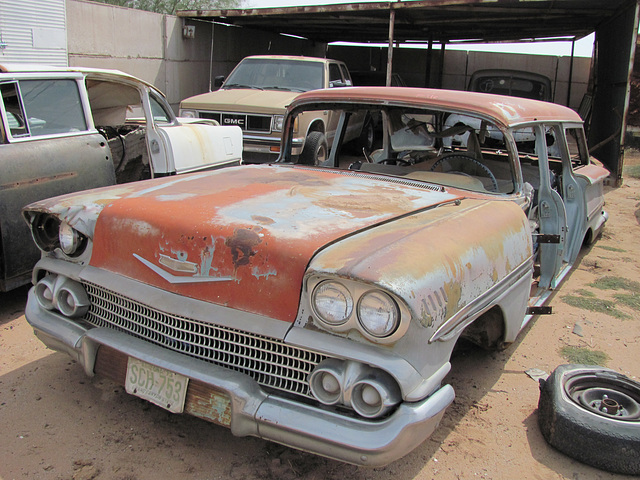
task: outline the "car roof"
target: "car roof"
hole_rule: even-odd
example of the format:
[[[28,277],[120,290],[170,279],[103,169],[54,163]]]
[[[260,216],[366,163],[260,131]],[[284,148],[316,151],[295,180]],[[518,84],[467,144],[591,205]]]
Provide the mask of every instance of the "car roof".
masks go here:
[[[268,59],[285,60],[312,61],[319,62],[323,63],[331,61],[331,62],[344,63],[340,61],[327,58],[315,57],[304,56],[286,55],[252,55],[244,58],[247,59]]]
[[[98,78],[111,78],[115,80],[119,79],[125,81],[140,83],[157,90],[151,83],[119,70],[111,69],[102,69],[86,67],[61,67],[33,64],[3,63],[0,66],[0,74],[18,74],[22,73],[31,74],[64,73],[79,73],[89,77]]]
[[[512,77],[536,80],[541,81],[545,83],[550,83],[550,80],[548,76],[539,73],[526,71],[522,70],[508,69],[483,69],[477,70],[471,76],[472,80],[477,77],[492,76],[501,76]]]
[[[569,108],[553,103],[523,98],[464,91],[405,87],[343,87],[305,92],[296,97],[289,109],[295,108],[304,103],[325,102],[336,102],[410,106],[439,109],[465,114],[477,114],[490,118],[495,122],[509,128],[525,123],[538,122],[561,122],[582,123],[582,120],[576,112]]]

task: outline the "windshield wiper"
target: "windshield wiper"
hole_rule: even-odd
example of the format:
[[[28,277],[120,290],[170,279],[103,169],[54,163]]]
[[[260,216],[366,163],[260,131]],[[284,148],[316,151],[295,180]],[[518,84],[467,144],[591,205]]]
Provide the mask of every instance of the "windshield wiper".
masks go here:
[[[222,87],[225,89],[252,89],[263,90],[265,89],[257,86],[249,85],[247,85],[234,83],[232,84],[226,84]]]
[[[264,89],[269,90],[281,90],[288,91],[303,92],[307,90],[305,90],[300,88],[292,87],[285,87],[273,85],[274,86],[267,86],[263,87]]]

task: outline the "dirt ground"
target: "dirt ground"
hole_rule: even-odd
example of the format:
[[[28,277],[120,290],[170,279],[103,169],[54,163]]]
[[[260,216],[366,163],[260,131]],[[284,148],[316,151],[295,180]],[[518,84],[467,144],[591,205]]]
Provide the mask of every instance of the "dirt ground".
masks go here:
[[[471,349],[456,355],[448,380],[455,388],[456,398],[433,436],[404,458],[382,468],[355,467],[297,451],[255,438],[236,438],[226,429],[186,416],[173,415],[125,393],[124,389],[103,378],[87,378],[80,367],[65,355],[46,349],[33,335],[23,315],[27,288],[0,295],[0,479],[151,480],[180,478],[185,480],[236,479],[376,480],[443,479],[609,479],[624,478],[577,463],[547,445],[539,432],[537,421],[538,383],[524,372],[534,367],[548,372],[566,362],[559,351],[567,345],[601,351],[608,355],[607,366],[636,379],[640,376],[640,314],[629,307],[617,306],[627,317],[622,319],[569,305],[566,297],[608,299],[621,292],[598,289],[589,284],[605,275],[640,280],[640,180],[626,178],[621,188],[607,189],[606,200],[610,218],[603,235],[595,245],[583,251],[577,265],[552,300],[553,314],[535,318],[515,343],[502,353]],[[625,164],[640,164],[639,154],[627,154]]]

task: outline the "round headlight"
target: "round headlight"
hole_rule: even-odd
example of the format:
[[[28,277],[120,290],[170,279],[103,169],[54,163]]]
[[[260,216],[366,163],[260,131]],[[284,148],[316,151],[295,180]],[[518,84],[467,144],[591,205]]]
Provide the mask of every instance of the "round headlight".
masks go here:
[[[353,308],[353,299],[348,289],[339,283],[331,281],[325,281],[318,285],[313,292],[312,300],[315,311],[321,319],[321,320],[330,325],[340,325],[346,322],[352,314]]]
[[[59,230],[59,241],[61,250],[67,255],[74,255],[78,250],[82,243],[82,238],[80,234],[72,227],[66,222],[61,222]]]
[[[361,325],[366,332],[371,335],[377,337],[384,337],[389,335],[395,331],[399,322],[399,310],[395,301],[386,293],[379,291],[371,291],[362,296],[358,304],[358,318]]]

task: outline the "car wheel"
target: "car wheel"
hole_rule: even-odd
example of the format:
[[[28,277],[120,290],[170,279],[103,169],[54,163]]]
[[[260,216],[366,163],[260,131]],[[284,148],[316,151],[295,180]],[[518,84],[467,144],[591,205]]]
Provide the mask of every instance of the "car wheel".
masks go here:
[[[326,138],[322,132],[315,131],[309,133],[306,138],[303,150],[300,155],[299,163],[309,165],[319,165],[327,159],[328,153],[328,146]]]
[[[562,365],[555,370],[545,382],[541,381],[541,391],[538,408],[539,425],[543,435],[549,444],[565,454],[583,463],[611,472],[634,475],[640,474],[640,384],[612,370],[596,366],[574,365]]]

